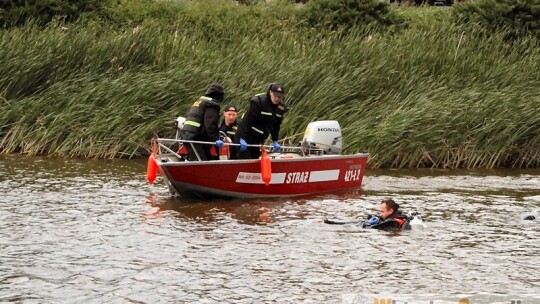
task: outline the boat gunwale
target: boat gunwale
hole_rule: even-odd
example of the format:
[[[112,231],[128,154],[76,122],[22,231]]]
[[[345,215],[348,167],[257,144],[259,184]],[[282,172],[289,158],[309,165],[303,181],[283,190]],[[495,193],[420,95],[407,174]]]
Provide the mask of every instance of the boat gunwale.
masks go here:
[[[237,159],[221,160],[195,161],[184,161],[186,160],[178,161],[169,161],[163,162],[158,160],[162,157],[170,156],[177,157],[172,154],[166,153],[168,154],[161,154],[157,155],[156,160],[159,166],[163,166],[167,167],[172,166],[185,166],[192,165],[196,166],[207,165],[239,164],[259,163],[261,159],[235,160]],[[368,158],[370,153],[358,153],[356,154],[349,154],[345,155],[341,154],[337,155],[324,155],[304,156],[293,158],[271,158],[271,163],[307,162],[305,161],[322,161],[331,159],[336,160],[342,159],[361,158]]]

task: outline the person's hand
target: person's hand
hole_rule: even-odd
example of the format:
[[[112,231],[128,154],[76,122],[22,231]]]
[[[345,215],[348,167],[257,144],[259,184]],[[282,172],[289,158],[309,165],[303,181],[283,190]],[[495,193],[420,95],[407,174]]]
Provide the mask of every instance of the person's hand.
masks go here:
[[[219,148],[221,148],[224,144],[225,143],[221,140],[217,140],[215,143],[215,145]]]
[[[367,222],[368,225],[371,226],[378,224],[380,222],[378,217],[374,216],[370,218]]]
[[[278,152],[279,151],[281,147],[279,143],[277,142],[279,141],[273,141],[273,146],[274,152]]]
[[[242,152],[246,150],[247,150],[248,147],[246,142],[245,140],[241,138],[240,141],[240,152]]]

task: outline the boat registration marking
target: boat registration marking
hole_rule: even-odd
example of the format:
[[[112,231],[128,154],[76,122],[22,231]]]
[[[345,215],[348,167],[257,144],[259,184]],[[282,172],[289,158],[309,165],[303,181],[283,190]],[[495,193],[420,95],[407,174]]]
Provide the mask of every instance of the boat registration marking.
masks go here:
[[[357,169],[355,170],[347,170],[345,173],[345,175],[344,180],[347,182],[352,181],[356,181],[360,180],[361,173],[361,169]]]
[[[237,175],[236,183],[258,184],[263,184],[262,178],[260,173],[246,172],[239,172],[238,177]],[[284,183],[286,173],[272,173],[272,177],[270,183],[271,184],[280,184]]]

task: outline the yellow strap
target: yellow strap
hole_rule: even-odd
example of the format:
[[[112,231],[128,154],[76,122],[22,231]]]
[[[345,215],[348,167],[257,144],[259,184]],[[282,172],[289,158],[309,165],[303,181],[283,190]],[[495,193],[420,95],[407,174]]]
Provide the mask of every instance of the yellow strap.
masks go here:
[[[186,125],[190,125],[196,127],[200,127],[201,125],[202,124],[192,121],[187,121],[183,124]]]

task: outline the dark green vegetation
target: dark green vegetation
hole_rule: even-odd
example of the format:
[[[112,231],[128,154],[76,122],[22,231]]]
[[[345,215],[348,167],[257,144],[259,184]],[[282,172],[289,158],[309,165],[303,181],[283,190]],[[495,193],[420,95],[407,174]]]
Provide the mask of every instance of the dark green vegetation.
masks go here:
[[[343,129],[347,153],[371,152],[370,167],[538,167],[540,163],[540,45],[534,25],[522,26],[522,19],[506,24],[495,25],[473,12],[466,23],[455,15],[466,3],[447,8],[380,6],[379,2],[343,0],[354,8],[356,2],[366,6],[363,10],[377,15],[367,18],[365,13],[345,12],[334,20],[322,11],[322,1],[313,0],[306,6],[282,2],[266,5],[244,6],[222,1],[167,2],[137,1],[121,2],[101,8],[99,13],[85,13],[75,23],[53,21],[47,26],[35,20],[18,27],[7,27],[0,32],[0,151],[7,153],[45,154],[100,158],[135,157],[147,154],[150,137],[155,133],[163,137],[172,136],[174,118],[185,114],[192,101],[203,93],[209,82],[222,82],[226,87],[226,103],[237,103],[242,110],[251,95],[262,92],[270,82],[281,81],[287,89],[287,102],[291,107],[282,128],[282,136],[292,145],[299,141],[307,124],[316,119],[336,119]],[[539,0],[530,0],[530,14],[540,14],[535,8]]]
[[[508,38],[514,38],[531,34],[540,38],[540,0],[507,0],[503,1],[493,0],[481,0],[474,2],[469,2],[458,6],[454,9],[453,16],[456,22],[465,24],[470,23],[476,23],[498,31],[506,31]]]
[[[0,0],[0,25],[4,27],[11,27],[25,24],[28,20],[32,20],[37,24],[44,25],[55,19],[60,19],[69,22],[77,20],[82,15],[86,14],[99,15],[105,13],[105,9],[113,4],[112,0]]]

